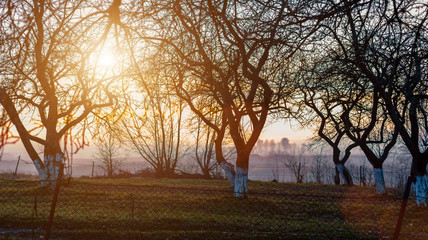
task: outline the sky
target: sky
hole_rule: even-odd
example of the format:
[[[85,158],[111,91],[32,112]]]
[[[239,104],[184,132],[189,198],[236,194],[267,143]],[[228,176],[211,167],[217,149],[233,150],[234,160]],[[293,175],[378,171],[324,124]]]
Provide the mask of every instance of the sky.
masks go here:
[[[270,124],[266,125],[259,139],[272,139],[276,141],[280,141],[281,139],[285,137],[289,139],[291,143],[301,144],[307,141],[313,134],[313,130],[307,129],[301,129],[295,121],[278,120]]]

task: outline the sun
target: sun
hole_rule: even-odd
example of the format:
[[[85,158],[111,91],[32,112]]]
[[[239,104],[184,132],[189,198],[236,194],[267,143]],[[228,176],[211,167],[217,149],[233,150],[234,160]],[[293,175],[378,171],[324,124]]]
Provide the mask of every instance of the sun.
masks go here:
[[[97,46],[90,52],[88,64],[88,69],[93,75],[94,79],[104,80],[114,78],[123,77],[124,71],[128,66],[129,64],[125,56],[125,52],[123,48],[121,48],[119,44],[112,40],[107,39]]]
[[[106,50],[102,50],[104,51],[101,51],[97,58],[97,63],[98,67],[106,71],[108,71],[114,68],[116,64],[116,57],[114,53],[110,51]]]

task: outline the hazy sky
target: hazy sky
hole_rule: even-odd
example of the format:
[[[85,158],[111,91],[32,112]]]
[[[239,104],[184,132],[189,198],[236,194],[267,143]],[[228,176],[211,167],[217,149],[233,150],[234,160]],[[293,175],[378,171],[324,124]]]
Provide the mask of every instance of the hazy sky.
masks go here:
[[[273,139],[276,141],[280,141],[281,138],[285,137],[289,139],[291,143],[295,143],[300,144],[305,142],[308,138],[312,136],[313,132],[312,130],[306,130],[302,129],[295,123],[289,123],[289,121],[281,120],[283,121],[277,121],[273,123],[266,125],[261,135],[260,139]]]

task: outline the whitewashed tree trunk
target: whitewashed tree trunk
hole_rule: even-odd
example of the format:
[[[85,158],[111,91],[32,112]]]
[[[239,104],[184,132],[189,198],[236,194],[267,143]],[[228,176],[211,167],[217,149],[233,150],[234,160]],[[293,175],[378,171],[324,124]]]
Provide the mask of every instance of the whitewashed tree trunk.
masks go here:
[[[57,153],[57,154],[45,156],[44,162],[44,166],[37,166],[39,164],[36,164],[36,170],[37,168],[40,178],[42,187],[48,187],[54,189],[59,173],[61,164],[62,164],[63,159],[62,158],[62,154]]]
[[[376,189],[377,194],[382,195],[382,194],[386,194],[386,190],[384,178],[384,173],[382,168],[374,168],[374,177],[375,181]]]
[[[350,185],[350,183],[346,177],[345,176],[345,171],[351,178],[349,170],[342,164],[336,164],[336,166],[339,172],[340,177],[345,185]]]
[[[48,179],[48,174],[45,167],[41,165],[40,165],[38,161],[33,161],[34,164],[39,175],[41,184],[42,187],[46,187],[48,186],[47,182],[48,184],[47,177]]]
[[[423,206],[427,206],[428,199],[427,201],[428,195],[428,179],[426,174],[424,175],[415,177],[415,182],[411,185],[413,185],[413,189],[415,194],[415,198],[418,206],[425,205]]]
[[[244,169],[239,167],[236,167],[235,172],[235,177],[234,196],[237,198],[243,198],[247,197],[248,193],[248,169]]]
[[[231,186],[233,187],[235,184],[235,175],[234,166],[231,164],[225,161],[223,162],[221,162],[220,165],[225,172]]]

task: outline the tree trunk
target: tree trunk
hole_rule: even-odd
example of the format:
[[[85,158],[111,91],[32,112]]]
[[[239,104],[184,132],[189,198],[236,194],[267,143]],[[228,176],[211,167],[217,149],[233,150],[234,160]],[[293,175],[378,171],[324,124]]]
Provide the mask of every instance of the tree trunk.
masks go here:
[[[226,173],[227,179],[228,179],[231,186],[234,187],[235,185],[235,173],[234,166],[231,164],[225,161],[220,162],[220,164],[222,168]]]
[[[415,176],[415,178],[413,184],[412,183],[414,194],[415,192],[415,198],[418,206],[424,205],[426,208],[428,200],[428,181],[427,174],[423,174],[425,175],[421,175]]]
[[[342,164],[336,164],[336,167],[339,172],[340,176],[342,180],[345,185],[351,186],[353,185],[352,176],[347,168]]]
[[[45,170],[45,167],[37,152],[31,142],[29,133],[22,122],[16,109],[16,108],[8,94],[4,88],[0,87],[0,103],[4,108],[13,124],[18,132],[20,138],[29,156],[33,162],[40,177],[41,182],[43,187],[43,180],[47,178],[47,174]]]
[[[427,167],[426,156],[423,155],[419,153],[415,153],[411,155],[413,155],[411,171],[411,175],[414,177],[412,186],[415,195],[415,199],[418,206],[427,206],[428,201],[427,196],[428,198],[428,181],[426,169]]]
[[[384,178],[384,173],[382,168],[374,168],[374,177],[375,181],[376,189],[377,194],[381,195],[386,194],[386,188]]]
[[[336,165],[335,170],[334,181],[335,185],[340,185],[340,174],[337,168],[337,167]]]
[[[246,198],[248,195],[248,172],[249,158],[249,154],[247,154],[245,150],[241,150],[241,151],[238,150],[237,158],[236,160],[235,175],[234,196],[237,198]]]
[[[63,157],[62,153],[56,153],[51,154],[45,154],[44,161],[44,167],[40,169],[39,173],[42,187],[47,187],[53,189],[55,188],[55,186],[59,173],[61,164],[63,163]]]
[[[246,198],[248,195],[248,168],[244,168],[236,167],[235,173],[235,177],[234,196],[237,198]]]
[[[110,162],[108,172],[108,176],[109,178],[113,177],[113,169],[111,164]]]
[[[210,171],[209,167],[207,166],[202,169],[202,170],[204,178],[209,179],[211,178]]]
[[[158,166],[155,170],[156,174],[156,178],[164,178],[165,176],[163,168]]]
[[[226,173],[226,175],[229,181],[231,187],[234,187],[235,181],[235,173],[234,166],[226,161],[226,160],[223,155],[222,146],[222,140],[223,142],[225,127],[224,129],[223,127],[221,132],[217,133],[217,137],[214,142],[215,146],[215,151],[216,159],[218,163]]]

